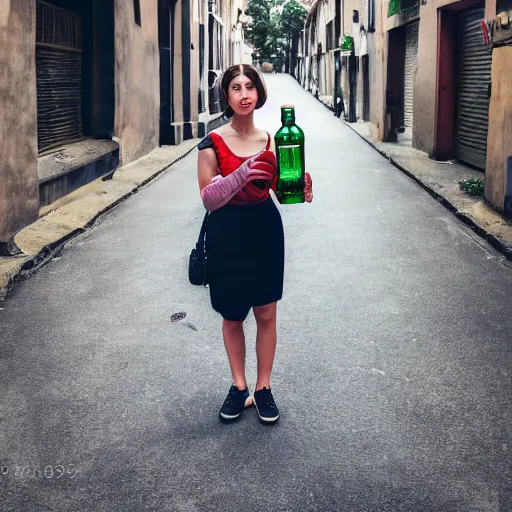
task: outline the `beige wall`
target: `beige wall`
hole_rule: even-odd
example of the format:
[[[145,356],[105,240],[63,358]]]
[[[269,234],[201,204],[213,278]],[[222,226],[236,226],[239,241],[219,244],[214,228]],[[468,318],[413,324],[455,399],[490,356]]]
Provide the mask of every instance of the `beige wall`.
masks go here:
[[[485,17],[487,21],[488,21],[496,19],[496,15],[497,11],[496,7],[497,5],[497,0],[486,0],[485,5]]]
[[[191,21],[191,38],[193,49],[190,50],[191,54],[190,59],[190,68],[191,72],[190,81],[191,92],[190,96],[191,104],[191,121],[197,121],[199,113],[198,104],[198,92],[200,84],[199,75],[200,54],[199,33],[199,23],[196,21]]]
[[[363,6],[361,0],[343,0],[343,20],[344,30],[343,28],[345,34],[352,35],[353,31],[353,25],[352,16],[354,10],[359,10],[360,16],[363,11]],[[381,3],[377,0],[376,4]]]
[[[39,209],[37,163],[37,120],[35,60],[35,2],[31,0],[3,0],[0,18],[0,89],[0,242],[6,242],[19,230],[37,218]]]
[[[384,136],[385,120],[385,95],[387,76],[387,36],[386,25],[388,6],[388,1],[376,2],[375,33],[368,33],[368,45],[370,76],[370,127],[372,137],[378,140],[383,140]]]
[[[510,72],[510,64],[512,60],[512,46],[493,49],[492,73],[491,77],[492,85],[492,91],[489,110],[489,123],[487,157],[485,179],[485,196],[498,211],[503,211],[506,181],[506,168],[507,158],[512,156],[512,76]]]
[[[427,153],[432,157],[435,147],[435,123],[436,101],[437,59],[438,33],[438,9],[447,5],[455,3],[459,0],[432,0],[425,5],[421,5],[418,44],[418,67],[414,90],[413,135],[413,146]]]
[[[433,156],[435,148],[435,120],[437,85],[437,57],[438,35],[438,9],[451,4],[458,3],[459,0],[431,0],[425,5],[421,5],[418,48],[418,69],[414,91],[414,111],[413,146]],[[495,19],[496,9],[496,0],[486,0],[486,19]]]
[[[158,0],[146,0],[141,2],[141,26],[135,25],[134,18],[133,4],[124,0],[115,0],[115,95],[116,99],[115,118],[115,134],[120,139],[122,163],[128,163],[146,154],[159,144],[159,108],[160,102],[158,26]]]

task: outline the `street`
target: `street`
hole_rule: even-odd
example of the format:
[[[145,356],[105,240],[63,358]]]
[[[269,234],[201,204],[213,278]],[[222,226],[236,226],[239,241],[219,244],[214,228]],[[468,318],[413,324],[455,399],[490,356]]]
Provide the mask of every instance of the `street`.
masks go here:
[[[285,291],[278,308],[278,344],[272,387],[282,417],[277,426],[262,426],[251,408],[234,424],[222,424],[216,416],[232,381],[222,339],[221,317],[210,308],[208,290],[188,284],[188,255],[196,241],[203,215],[196,177],[197,149],[100,220],[93,229],[69,243],[63,253],[26,282],[19,283],[0,307],[0,510],[8,512],[79,511],[262,512],[512,511],[512,378],[511,312],[512,264],[461,223],[425,191],[388,162],[287,75],[266,75],[270,100],[256,116],[256,125],[274,133],[280,126],[279,105],[293,102],[306,138],[306,165],[313,178],[314,203],[280,206],[286,237]],[[254,387],[256,370],[254,318],[250,315],[246,329],[249,386]],[[187,313],[184,319],[173,321],[176,313]]]

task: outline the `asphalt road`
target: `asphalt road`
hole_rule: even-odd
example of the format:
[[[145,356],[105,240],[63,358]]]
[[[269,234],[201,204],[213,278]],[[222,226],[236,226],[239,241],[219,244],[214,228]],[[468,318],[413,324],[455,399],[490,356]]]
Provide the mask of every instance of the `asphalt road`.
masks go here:
[[[298,124],[305,129],[307,166],[314,180],[314,204],[280,206],[286,231],[285,295],[278,308],[278,348],[272,386],[282,420],[273,428],[259,424],[254,408],[233,425],[219,423],[217,413],[231,382],[221,335],[221,319],[210,307],[207,290],[187,283],[188,256],[197,236],[203,212],[196,181],[196,151],[102,219],[92,230],[69,244],[61,256],[14,290],[0,309],[0,510],[22,512],[62,511],[66,512],[163,511],[181,512],[424,511],[512,511],[512,411],[511,400],[512,338],[512,267],[410,179],[398,171],[287,76],[268,76],[270,101],[257,115],[260,126],[273,131],[279,127],[279,103],[296,103]],[[249,383],[255,385],[255,324],[252,316],[247,323]],[[172,323],[172,314],[186,312],[184,320]]]

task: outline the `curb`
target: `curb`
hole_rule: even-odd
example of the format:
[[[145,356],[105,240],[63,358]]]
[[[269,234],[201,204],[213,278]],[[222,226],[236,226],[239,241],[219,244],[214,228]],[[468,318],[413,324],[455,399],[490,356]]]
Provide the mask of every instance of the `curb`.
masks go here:
[[[150,183],[172,166],[184,158],[196,148],[196,143],[164,167],[158,170],[148,178],[138,184],[131,190],[101,210],[95,215],[81,228],[76,229],[66,234],[54,242],[45,246],[36,254],[28,256],[20,263],[20,267],[7,277],[5,285],[0,282],[0,304],[4,301],[9,293],[12,289],[15,283],[29,279],[40,269],[48,263],[55,257],[61,254],[67,243],[85,232],[93,226],[102,217]]]
[[[509,260],[512,261],[512,246],[506,244],[482,227],[473,219],[463,212],[462,212],[452,203],[447,199],[418,178],[418,177],[397,162],[385,152],[377,147],[373,142],[359,133],[347,121],[341,121],[382,156],[388,160],[391,164],[405,174],[419,185],[460,220],[479,236],[501,253]]]
[[[339,119],[343,124],[349,128],[383,157],[387,159],[392,165],[405,174],[419,185],[473,231],[510,261],[512,261],[512,245],[508,245],[481,226],[473,219],[463,212],[459,210],[456,206],[421,180],[410,171],[402,166],[370,140],[362,135],[350,125],[352,124],[343,119]],[[324,102],[319,98],[312,96],[330,111],[334,113],[334,108]]]

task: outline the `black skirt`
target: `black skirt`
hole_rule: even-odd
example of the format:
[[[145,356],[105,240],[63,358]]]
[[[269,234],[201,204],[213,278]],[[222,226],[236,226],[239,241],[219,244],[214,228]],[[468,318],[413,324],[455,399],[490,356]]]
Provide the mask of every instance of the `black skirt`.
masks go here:
[[[262,203],[251,205],[235,205],[229,204],[209,214],[206,239],[207,258],[207,273],[212,307],[226,319],[234,321],[244,320],[252,307],[265,305],[281,300],[283,292],[284,258],[284,237],[281,216],[273,200],[270,198]]]

